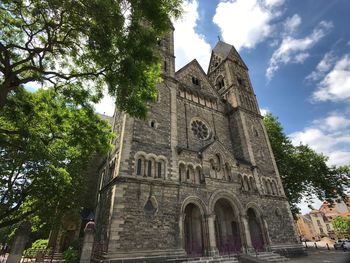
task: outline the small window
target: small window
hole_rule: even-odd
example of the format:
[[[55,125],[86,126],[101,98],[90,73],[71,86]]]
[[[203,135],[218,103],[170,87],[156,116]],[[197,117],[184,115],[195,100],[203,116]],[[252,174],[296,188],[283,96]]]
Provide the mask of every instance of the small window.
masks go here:
[[[162,178],[162,163],[160,162],[158,162],[157,167],[157,176],[158,178]]]
[[[216,81],[216,85],[218,90],[219,90],[225,87],[224,79],[223,76],[219,76]]]
[[[190,172],[188,168],[187,170],[187,180],[191,179],[190,178]]]
[[[195,85],[199,86],[200,84],[199,79],[195,77],[192,77],[192,83]]]
[[[150,159],[148,162],[147,173],[147,175],[148,177],[152,177],[152,162]]]
[[[164,70],[166,73],[167,69],[167,63],[168,62],[164,61]]]
[[[244,80],[242,78],[238,77],[237,76],[237,81],[239,85],[240,86],[244,86],[245,84]]]
[[[136,174],[140,176],[141,174],[142,161],[143,160],[139,159],[137,161],[137,173]]]
[[[149,122],[149,126],[152,128],[157,129],[158,128],[158,124],[156,120],[150,120]]]

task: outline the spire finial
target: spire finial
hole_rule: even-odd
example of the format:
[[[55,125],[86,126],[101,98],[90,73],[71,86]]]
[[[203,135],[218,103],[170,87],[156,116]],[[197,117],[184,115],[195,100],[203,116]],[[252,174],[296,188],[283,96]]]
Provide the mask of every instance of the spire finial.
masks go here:
[[[219,42],[220,41],[221,41],[220,35],[217,36]]]

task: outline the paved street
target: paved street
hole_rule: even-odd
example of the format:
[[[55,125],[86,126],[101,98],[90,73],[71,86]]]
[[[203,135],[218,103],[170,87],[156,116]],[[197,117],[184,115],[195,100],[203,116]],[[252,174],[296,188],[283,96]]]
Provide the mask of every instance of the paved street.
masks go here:
[[[308,255],[309,256],[295,259],[293,259],[288,263],[350,263],[350,252],[348,251],[346,252],[337,250],[325,250],[307,249]]]

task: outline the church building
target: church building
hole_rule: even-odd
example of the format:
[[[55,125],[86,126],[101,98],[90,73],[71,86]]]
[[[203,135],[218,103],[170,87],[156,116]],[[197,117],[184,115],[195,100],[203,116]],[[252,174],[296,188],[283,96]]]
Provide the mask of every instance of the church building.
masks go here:
[[[301,249],[289,205],[286,198],[267,134],[245,63],[232,45],[219,41],[212,51],[209,67],[206,73],[195,59],[175,72],[173,29],[159,44],[163,58],[163,80],[158,86],[158,97],[156,102],[151,103],[147,120],[136,119],[121,111],[116,111],[113,118],[113,130],[117,135],[113,142],[114,148],[99,172],[99,188],[96,210],[96,242],[101,244],[103,262],[110,262],[121,258],[186,256],[188,257],[211,256],[244,253],[255,251],[274,251],[278,252]]]

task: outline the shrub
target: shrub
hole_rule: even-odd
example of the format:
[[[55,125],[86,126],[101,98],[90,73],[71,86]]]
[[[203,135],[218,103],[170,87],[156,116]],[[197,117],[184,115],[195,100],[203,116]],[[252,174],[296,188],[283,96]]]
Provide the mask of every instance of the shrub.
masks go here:
[[[32,258],[36,256],[37,252],[41,250],[46,250],[48,244],[48,240],[46,239],[39,239],[34,242],[33,242],[31,247],[24,251],[24,257]]]
[[[72,247],[69,247],[64,253],[64,257],[65,263],[79,263],[79,250]]]

